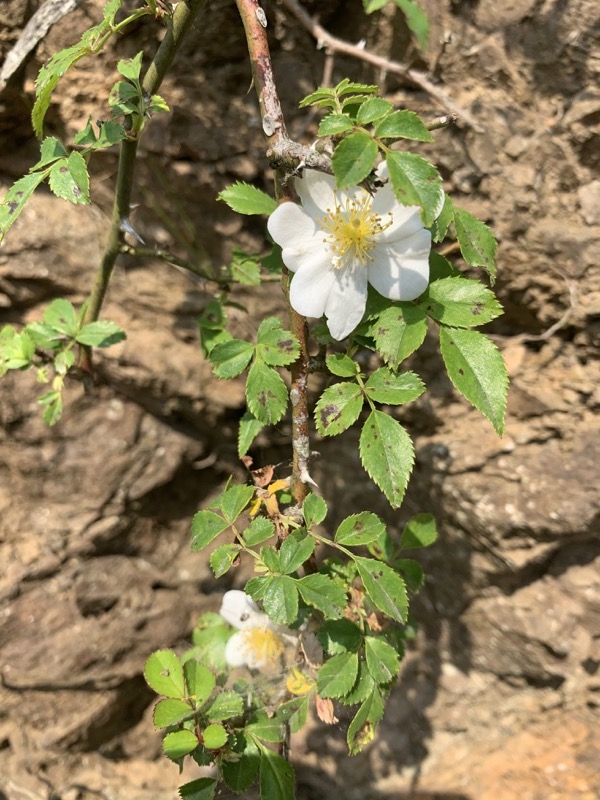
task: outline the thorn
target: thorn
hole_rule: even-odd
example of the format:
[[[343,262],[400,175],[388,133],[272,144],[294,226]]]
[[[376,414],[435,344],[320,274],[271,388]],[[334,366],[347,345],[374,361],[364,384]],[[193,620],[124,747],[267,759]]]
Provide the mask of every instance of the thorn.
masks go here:
[[[145,244],[145,242],[141,236],[137,232],[133,227],[130,222],[127,218],[121,218],[120,223],[120,230],[125,233],[128,233],[134,237],[140,244]]]

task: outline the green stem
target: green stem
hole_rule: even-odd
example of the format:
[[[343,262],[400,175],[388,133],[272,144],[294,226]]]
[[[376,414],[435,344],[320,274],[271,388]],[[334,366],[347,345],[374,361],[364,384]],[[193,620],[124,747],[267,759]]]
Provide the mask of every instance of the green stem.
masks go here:
[[[107,291],[117,257],[124,241],[123,222],[128,220],[129,215],[138,142],[137,138],[127,138],[121,143],[117,177],[116,191],[108,237],[100,265],[94,279],[90,296],[84,319],[84,324],[97,320]],[[144,91],[151,95],[157,91],[172,63],[183,39],[206,0],[183,0],[178,4],[173,17],[173,24],[169,28],[155,55],[147,71],[142,84]],[[91,371],[90,351],[87,347],[81,353],[79,365],[85,371]]]

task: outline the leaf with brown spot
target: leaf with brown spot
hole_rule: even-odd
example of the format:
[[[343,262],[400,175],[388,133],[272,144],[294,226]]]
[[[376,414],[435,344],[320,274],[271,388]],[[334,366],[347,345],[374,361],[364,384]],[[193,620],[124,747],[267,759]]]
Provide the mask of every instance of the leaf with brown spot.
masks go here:
[[[357,419],[362,409],[364,398],[361,388],[355,382],[342,382],[327,388],[320,397],[315,409],[315,419],[317,430],[322,436],[338,435],[352,425]]]

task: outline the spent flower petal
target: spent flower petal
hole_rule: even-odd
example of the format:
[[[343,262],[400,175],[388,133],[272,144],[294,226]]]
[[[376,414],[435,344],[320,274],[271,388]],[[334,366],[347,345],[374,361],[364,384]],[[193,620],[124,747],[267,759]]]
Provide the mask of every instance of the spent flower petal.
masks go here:
[[[326,316],[331,336],[339,341],[349,335],[362,319],[365,310],[369,283],[384,297],[394,301],[412,301],[426,290],[429,280],[429,257],[431,246],[431,234],[422,224],[419,206],[402,206],[387,183],[372,195],[361,186],[339,191],[333,177],[307,168],[302,178],[295,179],[295,187],[302,204],[283,202],[268,219],[268,229],[274,241],[282,247],[283,263],[295,274],[290,286],[290,303],[297,312],[308,317]]]
[[[274,624],[247,594],[239,590],[232,590],[224,593],[220,614],[229,624],[238,629],[228,641],[225,650],[225,660],[230,667],[240,667],[244,666],[264,672],[279,672],[291,653],[297,649],[298,635],[286,627]]]

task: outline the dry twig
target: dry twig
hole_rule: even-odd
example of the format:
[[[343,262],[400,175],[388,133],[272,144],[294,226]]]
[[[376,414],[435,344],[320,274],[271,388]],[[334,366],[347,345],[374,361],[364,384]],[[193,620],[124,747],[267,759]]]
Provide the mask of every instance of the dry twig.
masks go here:
[[[312,17],[304,9],[297,0],[280,0],[281,4],[288,9],[317,41],[319,46],[325,48],[328,53],[341,53],[369,63],[383,71],[404,77],[422,89],[438,101],[449,111],[475,130],[481,133],[481,128],[471,114],[456,103],[449,95],[436,85],[423,73],[401,64],[370,52],[359,45],[355,45],[333,36]]]

